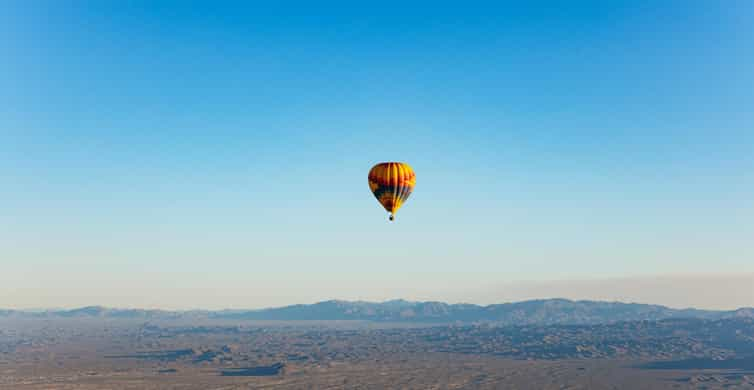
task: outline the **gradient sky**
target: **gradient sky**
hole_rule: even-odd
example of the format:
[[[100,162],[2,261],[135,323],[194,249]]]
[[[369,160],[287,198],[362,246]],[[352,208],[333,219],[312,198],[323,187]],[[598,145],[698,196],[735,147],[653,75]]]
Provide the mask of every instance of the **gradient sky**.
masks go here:
[[[0,12],[0,308],[89,305],[185,308],[256,307],[331,299],[435,299],[487,303],[547,295],[574,296],[571,286],[585,280],[680,278],[692,286],[731,288],[729,281],[754,273],[754,1],[582,1],[565,8],[561,2],[461,4],[382,2],[370,7],[353,3],[211,2],[3,2]],[[754,282],[712,300],[707,288],[693,288],[671,302],[673,282],[614,295],[609,283],[595,282],[579,290],[577,298],[611,298],[708,307],[754,304]],[[417,174],[417,188],[392,224],[368,190],[366,175],[373,163],[392,160],[410,162]],[[497,286],[527,282],[566,287],[506,295]]]

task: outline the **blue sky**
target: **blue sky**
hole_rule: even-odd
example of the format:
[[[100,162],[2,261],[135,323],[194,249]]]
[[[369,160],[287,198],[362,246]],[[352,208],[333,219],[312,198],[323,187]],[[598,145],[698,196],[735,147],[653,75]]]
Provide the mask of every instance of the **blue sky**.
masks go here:
[[[493,291],[498,284],[538,281],[754,273],[754,22],[754,4],[747,1],[577,2],[567,8],[556,2],[447,5],[384,3],[378,5],[268,3],[94,2],[55,2],[7,2],[0,14],[0,256],[0,307],[104,305],[167,307],[254,307],[331,298],[358,299],[392,298],[503,301],[508,297]],[[417,188],[392,225],[368,190],[366,175],[373,163],[392,160],[410,162],[417,174]],[[465,293],[481,285],[492,292]]]

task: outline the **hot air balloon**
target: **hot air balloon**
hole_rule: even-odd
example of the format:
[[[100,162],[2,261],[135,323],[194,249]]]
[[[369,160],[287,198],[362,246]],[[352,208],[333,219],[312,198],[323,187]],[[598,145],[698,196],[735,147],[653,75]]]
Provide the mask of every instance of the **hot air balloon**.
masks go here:
[[[368,177],[369,186],[374,195],[383,207],[390,213],[389,220],[394,220],[394,215],[410,195],[415,185],[416,179],[414,171],[408,164],[399,162],[384,162],[378,164],[371,168]]]

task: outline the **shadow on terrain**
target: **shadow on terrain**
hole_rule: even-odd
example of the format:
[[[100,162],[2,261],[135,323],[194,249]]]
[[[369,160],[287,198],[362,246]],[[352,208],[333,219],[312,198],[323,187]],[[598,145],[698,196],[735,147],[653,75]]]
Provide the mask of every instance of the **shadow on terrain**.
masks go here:
[[[243,368],[230,369],[221,371],[220,374],[222,376],[274,376],[280,374],[285,365],[282,363],[278,363],[268,366],[262,366]]]
[[[183,357],[194,355],[194,349],[178,349],[180,350],[156,351],[142,352],[129,355],[111,355],[105,356],[105,358],[112,359],[138,359],[157,360],[174,361]]]
[[[652,362],[639,366],[639,368],[648,369],[683,370],[689,370],[698,369],[696,370],[711,369],[738,370],[754,371],[754,355],[747,357],[721,360],[708,358],[696,358],[672,361],[658,361]]]

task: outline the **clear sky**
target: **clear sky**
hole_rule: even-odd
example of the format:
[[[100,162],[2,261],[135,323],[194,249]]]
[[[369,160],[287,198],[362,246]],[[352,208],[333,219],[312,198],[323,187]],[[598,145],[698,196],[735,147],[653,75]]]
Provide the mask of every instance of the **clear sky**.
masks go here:
[[[329,299],[431,299],[488,303],[546,295],[575,296],[570,286],[584,280],[680,278],[697,287],[728,288],[723,280],[754,274],[754,1],[611,1],[491,3],[358,3],[286,2],[3,2],[0,12],[0,307],[38,307],[90,305],[186,308],[257,307]],[[580,289],[577,298],[611,298],[711,307],[754,305],[754,282],[713,300],[707,288],[695,288],[672,302],[663,298],[677,290],[660,282],[639,294],[612,295],[609,282]],[[417,171],[417,187],[392,224],[369,191],[366,177],[370,166],[379,161],[406,161]],[[510,295],[498,286],[550,281],[562,289]]]

